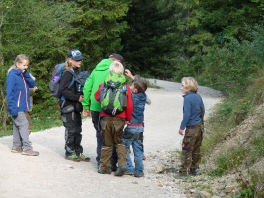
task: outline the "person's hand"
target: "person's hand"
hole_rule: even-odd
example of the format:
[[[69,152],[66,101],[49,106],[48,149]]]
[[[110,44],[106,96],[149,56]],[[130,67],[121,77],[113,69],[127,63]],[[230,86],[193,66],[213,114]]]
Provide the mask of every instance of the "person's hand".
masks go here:
[[[85,111],[84,109],[82,113],[83,115],[84,116],[86,117],[90,115],[90,111],[88,109],[85,109]]]
[[[80,95],[78,102],[80,102],[81,103],[83,99],[83,95]]]
[[[184,134],[184,130],[180,129],[179,130],[179,134],[182,135]]]
[[[34,92],[38,90],[38,88],[36,86],[33,88]]]
[[[125,69],[125,75],[129,77],[129,78],[133,80],[134,78],[134,77],[130,71],[131,70]]]

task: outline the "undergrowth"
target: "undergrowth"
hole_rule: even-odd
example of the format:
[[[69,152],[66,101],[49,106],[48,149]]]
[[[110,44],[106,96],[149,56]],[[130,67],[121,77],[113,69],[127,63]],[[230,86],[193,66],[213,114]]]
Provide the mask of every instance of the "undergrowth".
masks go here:
[[[255,164],[261,160],[263,160],[264,152],[264,125],[263,123],[264,115],[262,106],[259,106],[263,103],[264,93],[264,78],[260,77],[253,80],[246,90],[242,93],[233,93],[223,100],[222,103],[218,104],[215,109],[215,113],[206,121],[206,131],[204,135],[204,141],[201,149],[205,159],[207,155],[210,155],[211,151],[220,143],[227,140],[227,136],[235,136],[236,131],[235,127],[241,124],[246,119],[250,117],[252,120],[250,128],[248,132],[248,137],[243,137],[244,141],[239,141],[230,148],[222,148],[221,153],[215,159],[214,163],[216,168],[208,173],[208,175],[221,177],[230,172],[236,172],[238,176],[238,180],[241,184],[242,190],[233,197],[241,197],[256,198],[264,197],[264,177],[263,172],[259,172],[264,168],[258,169],[254,169]],[[207,163],[213,163],[208,161]]]

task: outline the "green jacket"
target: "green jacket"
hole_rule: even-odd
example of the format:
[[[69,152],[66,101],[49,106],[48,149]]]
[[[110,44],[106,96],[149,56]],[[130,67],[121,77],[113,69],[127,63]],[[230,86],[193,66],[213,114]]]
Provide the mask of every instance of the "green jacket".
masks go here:
[[[83,109],[88,110],[100,112],[101,111],[101,107],[100,103],[95,100],[94,94],[98,89],[100,84],[104,82],[105,78],[105,77],[109,72],[109,67],[112,63],[113,61],[109,59],[103,59],[96,67],[92,72],[90,76],[87,79],[85,83],[83,91],[84,95],[84,97],[82,101]]]

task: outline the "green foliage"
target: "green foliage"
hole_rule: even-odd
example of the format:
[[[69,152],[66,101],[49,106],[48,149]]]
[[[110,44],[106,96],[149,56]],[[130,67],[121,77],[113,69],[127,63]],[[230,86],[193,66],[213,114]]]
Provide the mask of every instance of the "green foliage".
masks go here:
[[[264,59],[263,55],[264,49],[263,41],[264,37],[263,31],[263,27],[258,26],[253,30],[248,30],[252,38],[252,41],[244,41],[240,42],[234,38],[226,38],[226,45],[222,48],[217,48],[213,47],[209,50],[207,55],[202,57],[205,64],[205,70],[203,74],[203,84],[209,85],[216,88],[226,92],[228,94],[232,92],[243,93],[243,91],[250,81],[259,71],[263,69],[264,65],[263,64]]]
[[[126,14],[128,10],[128,0],[110,0],[106,1],[102,0],[77,0],[76,2],[80,8],[80,12],[71,20],[71,24],[74,28],[74,31],[70,39],[70,41],[82,51],[87,59],[84,64],[84,68],[92,70],[96,65],[102,58],[107,58],[110,54],[120,52],[122,48],[120,36],[125,30],[127,28],[126,21],[121,20]]]
[[[34,99],[36,104],[43,105],[43,95],[48,94],[47,84],[52,68],[58,61],[62,61],[64,59],[64,55],[68,50],[68,38],[71,28],[67,20],[74,16],[74,8],[72,8],[72,3],[46,4],[45,1],[26,1],[22,2],[17,0],[12,0],[8,1],[0,2],[1,12],[0,19],[0,67],[1,73],[0,84],[1,96],[0,94],[1,113],[0,120],[3,125],[0,129],[6,130],[10,129],[11,118],[8,116],[6,107],[7,105],[5,97],[5,81],[8,68],[13,64],[15,57],[19,54],[27,54],[30,58],[31,64],[29,67],[29,71],[36,77],[39,93]],[[45,112],[45,106],[41,106],[39,114]],[[52,107],[56,107],[57,103],[52,103]]]
[[[158,0],[151,1],[147,0],[133,0],[127,15],[124,19],[127,23],[128,27],[127,31],[122,36],[122,42],[124,46],[122,53],[124,55],[126,62],[126,67],[130,69],[134,73],[153,78],[154,77],[164,79],[172,78],[172,71],[177,71],[177,58],[175,40],[176,35],[174,26],[175,22],[176,5],[175,1],[169,0],[162,1]]]

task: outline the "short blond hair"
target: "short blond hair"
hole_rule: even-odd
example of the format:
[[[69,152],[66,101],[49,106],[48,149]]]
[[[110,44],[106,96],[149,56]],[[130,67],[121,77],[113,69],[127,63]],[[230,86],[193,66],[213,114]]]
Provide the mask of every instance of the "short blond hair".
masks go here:
[[[198,90],[198,82],[192,77],[183,77],[181,80],[182,83],[183,81],[185,85],[184,88],[188,91],[186,92],[194,91],[192,92],[197,92]]]
[[[110,65],[109,70],[109,72],[114,73],[123,74],[124,72],[124,67],[122,63],[115,61]]]

